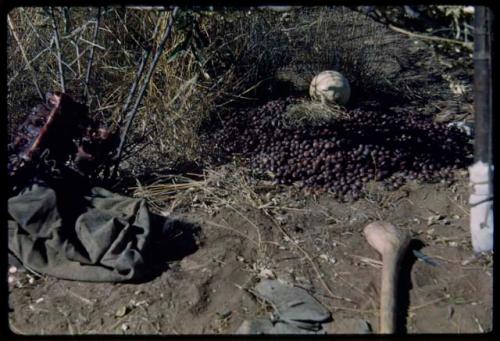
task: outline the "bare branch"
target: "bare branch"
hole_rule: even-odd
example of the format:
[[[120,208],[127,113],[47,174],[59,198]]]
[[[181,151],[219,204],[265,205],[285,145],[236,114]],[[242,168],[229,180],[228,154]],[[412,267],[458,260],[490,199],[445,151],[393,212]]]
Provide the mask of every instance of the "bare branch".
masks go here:
[[[127,9],[134,10],[158,10],[162,11],[166,10],[166,7],[164,6],[126,6]]]
[[[440,42],[452,44],[460,45],[470,50],[474,49],[472,43],[469,43],[458,40],[445,38],[441,37],[433,36],[422,34],[411,32],[395,26],[389,23],[388,27],[393,30],[399,33],[400,33],[413,37],[421,39]]]
[[[94,25],[97,23],[94,21],[90,21],[76,28],[71,32],[61,37],[62,40],[74,37],[75,35],[80,34],[90,25]]]
[[[99,29],[101,16],[101,9],[102,8],[98,7],[96,17],[96,23],[94,29],[93,36],[93,40],[92,38],[93,43],[90,50],[85,77],[85,99],[86,97],[88,103],[89,93],[88,85],[90,78],[90,74],[92,66],[94,55],[94,47],[97,40],[97,37]]]
[[[96,47],[102,50],[106,50],[103,46],[99,45],[94,42],[89,41],[81,37],[78,39],[94,47]]]
[[[119,146],[118,146],[115,164],[111,178],[112,181],[115,177],[121,158],[127,135],[139,106],[144,96],[145,92],[153,73],[156,66],[165,48],[167,40],[170,36],[174,22],[175,16],[179,8],[175,6],[172,12],[164,35],[157,49],[152,61],[145,79],[140,90],[139,94],[131,111],[129,112],[125,121],[125,127],[122,133]]]
[[[58,60],[58,64],[60,80],[60,84],[62,92],[66,92],[65,88],[64,73],[62,65],[62,59],[60,43],[58,30],[54,13],[54,11],[53,7],[50,7],[50,12],[52,20],[52,26],[54,31],[54,35],[56,47],[56,56]]]
[[[136,91],[137,86],[143,74],[145,65],[148,59],[152,49],[148,49],[143,51],[141,58],[141,62],[135,78],[130,90],[126,101],[122,111],[122,115],[120,117],[119,125],[122,125],[124,115],[126,114],[132,99]],[[155,38],[159,28],[160,20],[158,20],[155,27],[154,31],[152,35],[153,39]]]
[[[64,33],[64,34],[68,34],[71,28],[71,21],[69,13],[69,7],[66,6],[62,8],[63,12],[63,18],[65,26]]]
[[[76,44],[72,41],[73,44],[75,48],[75,53],[77,57],[76,59],[78,71],[78,76],[80,76],[81,72],[81,65],[79,56],[81,55],[80,53],[79,46],[80,45]],[[72,63],[69,64],[72,65]]]
[[[32,75],[34,84],[38,94],[43,101],[44,97],[42,92],[40,89],[37,78],[36,73],[27,57],[26,53],[23,46],[20,41],[16,32],[13,24],[9,15],[7,15],[8,23],[9,27],[14,38],[19,47],[20,50],[23,58]]]
[[[46,48],[37,54],[37,55],[27,62],[27,66],[26,64],[25,67],[17,71],[16,74],[11,77],[10,78],[8,81],[8,86],[10,86],[10,84],[16,80],[20,73],[24,72],[25,68],[27,68],[31,71],[33,75],[36,75],[36,73],[30,68],[33,63],[37,60],[43,55],[48,52],[50,52],[50,48],[48,47]]]
[[[25,8],[21,7],[19,7],[20,10],[23,14],[33,32],[37,37],[40,41],[44,41],[38,32],[38,31],[33,24],[32,20],[31,19],[30,14],[26,13],[26,12]]]

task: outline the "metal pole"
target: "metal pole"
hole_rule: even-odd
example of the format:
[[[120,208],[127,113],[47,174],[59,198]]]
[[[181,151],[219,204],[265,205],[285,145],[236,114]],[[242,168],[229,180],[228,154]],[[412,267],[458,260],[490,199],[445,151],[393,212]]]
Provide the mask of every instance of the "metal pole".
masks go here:
[[[475,123],[475,146],[474,164],[469,168],[470,184],[470,195],[469,199],[470,209],[470,228],[473,248],[476,253],[492,250],[494,225],[493,218],[493,190],[492,137],[492,94],[491,90],[492,84],[491,45],[491,30],[493,18],[491,11],[487,8],[482,6],[476,6],[475,12],[474,55],[474,89]]]
[[[492,145],[491,136],[492,102],[491,89],[492,85],[491,68],[491,26],[492,18],[491,11],[487,8],[483,6],[477,6],[475,16],[474,56],[474,85],[475,119],[475,161],[482,161],[486,163],[491,163],[492,159],[492,155],[491,151]]]

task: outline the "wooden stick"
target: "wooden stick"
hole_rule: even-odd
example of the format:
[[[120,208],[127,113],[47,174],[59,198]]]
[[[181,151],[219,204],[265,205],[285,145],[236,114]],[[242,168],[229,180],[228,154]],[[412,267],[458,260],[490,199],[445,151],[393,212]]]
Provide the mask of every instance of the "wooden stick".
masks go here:
[[[381,254],[383,262],[382,273],[380,313],[380,334],[395,333],[396,329],[397,297],[398,280],[401,262],[409,244],[410,238],[407,232],[402,230],[397,229],[394,225],[381,221],[377,221],[366,226],[364,230],[364,234],[369,244]]]

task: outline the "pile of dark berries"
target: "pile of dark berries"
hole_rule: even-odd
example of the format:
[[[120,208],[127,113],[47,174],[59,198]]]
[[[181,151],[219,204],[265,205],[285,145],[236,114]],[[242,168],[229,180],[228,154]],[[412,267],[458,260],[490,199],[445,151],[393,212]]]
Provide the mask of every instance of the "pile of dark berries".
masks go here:
[[[296,183],[308,189],[331,192],[339,199],[357,199],[362,192],[364,184],[372,180],[383,181],[389,190],[396,189],[403,185],[407,179],[415,179],[425,182],[446,181],[451,180],[454,169],[463,168],[469,165],[473,149],[468,136],[456,128],[433,122],[432,117],[420,115],[402,114],[355,110],[349,112],[350,120],[336,120],[305,126],[291,125],[285,113],[287,106],[299,102],[294,97],[269,102],[257,108],[235,111],[222,118],[222,129],[216,133],[216,141],[220,153],[224,155],[239,155],[248,161],[249,165],[258,172],[270,174],[280,184],[289,184]]]

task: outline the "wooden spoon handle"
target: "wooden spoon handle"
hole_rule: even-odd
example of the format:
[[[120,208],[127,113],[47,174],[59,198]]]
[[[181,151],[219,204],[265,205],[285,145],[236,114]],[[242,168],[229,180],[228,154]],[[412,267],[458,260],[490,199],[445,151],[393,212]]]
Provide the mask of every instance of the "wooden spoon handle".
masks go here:
[[[383,260],[380,302],[380,333],[387,334],[391,334],[395,332],[396,324],[396,310],[397,304],[396,300],[397,296],[397,286],[399,267],[398,255],[394,254],[388,254]]]

